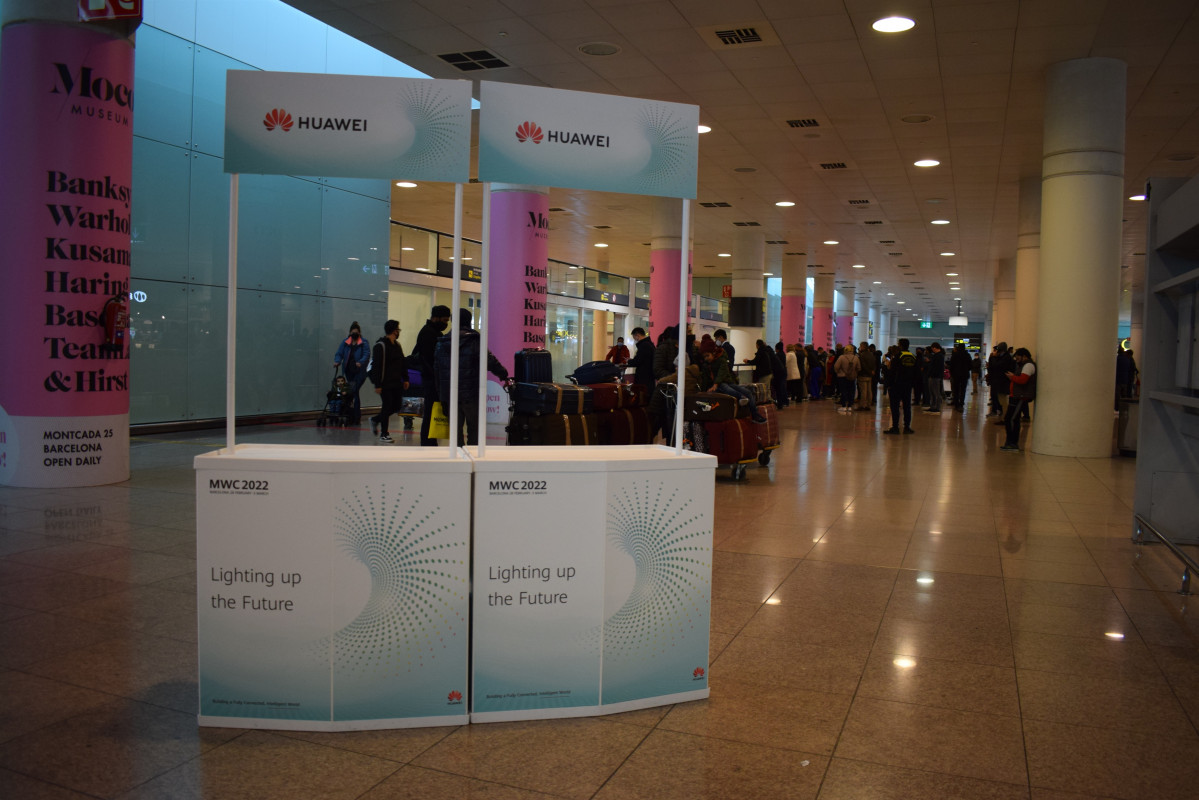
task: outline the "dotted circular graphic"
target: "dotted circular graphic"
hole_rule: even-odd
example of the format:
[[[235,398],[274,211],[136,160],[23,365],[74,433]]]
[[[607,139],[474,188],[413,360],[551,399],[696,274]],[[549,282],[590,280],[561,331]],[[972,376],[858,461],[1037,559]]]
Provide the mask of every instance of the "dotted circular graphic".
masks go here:
[[[410,148],[399,160],[396,169],[412,169],[417,174],[442,162],[458,145],[457,133],[464,124],[468,124],[455,102],[431,82],[410,85],[400,92],[397,102],[405,116],[412,121],[415,131],[415,138]],[[396,177],[411,177],[398,173]]]
[[[640,110],[638,124],[650,145],[651,151],[649,161],[634,179],[639,192],[655,195],[657,189],[671,186],[683,172],[694,169],[694,154],[690,144],[695,135],[695,131],[666,109],[657,107],[648,107]]]
[[[608,618],[603,625],[604,648],[608,656],[649,659],[665,653],[695,632],[695,626],[704,622],[703,610],[707,607],[711,576],[711,531],[689,497],[681,496],[678,488],[668,490],[660,483],[636,484],[620,489],[610,505],[607,520],[607,536],[612,544],[632,557],[636,571],[634,584],[622,607]],[[706,638],[707,628],[705,623],[701,632]]]
[[[443,522],[442,507],[429,503],[419,492],[406,497],[404,491],[381,486],[353,491],[334,513],[334,534],[339,547],[353,559],[367,566],[372,584],[367,603],[354,620],[320,644],[321,655],[327,659],[330,644],[337,669],[391,675],[410,672],[436,658],[465,627],[466,620],[457,608],[464,607],[468,589],[464,577],[468,560],[468,544],[456,536],[455,524]]]

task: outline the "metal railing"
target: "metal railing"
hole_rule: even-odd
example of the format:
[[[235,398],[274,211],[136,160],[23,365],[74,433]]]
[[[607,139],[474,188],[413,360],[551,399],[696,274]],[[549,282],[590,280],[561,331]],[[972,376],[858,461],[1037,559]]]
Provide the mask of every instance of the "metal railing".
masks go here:
[[[1135,531],[1132,540],[1137,544],[1145,544],[1144,536],[1145,532],[1152,534],[1155,538],[1167,547],[1182,563],[1184,567],[1181,586],[1177,594],[1186,595],[1192,594],[1189,588],[1191,573],[1193,571],[1199,572],[1199,564],[1188,554],[1181,550],[1179,546],[1154,527],[1148,520],[1139,515],[1134,515]],[[1136,557],[1140,559],[1140,551]]]

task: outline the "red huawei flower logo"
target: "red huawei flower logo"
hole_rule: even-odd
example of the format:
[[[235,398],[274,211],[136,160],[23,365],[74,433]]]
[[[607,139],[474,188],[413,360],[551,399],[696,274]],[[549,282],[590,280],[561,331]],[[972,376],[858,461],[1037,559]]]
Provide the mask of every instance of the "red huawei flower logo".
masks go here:
[[[540,143],[543,138],[543,133],[541,128],[534,123],[525,121],[516,129],[516,136],[518,141],[522,143],[530,139],[535,143]]]
[[[272,109],[264,118],[263,123],[268,131],[273,131],[276,127],[280,128],[284,131],[289,131],[293,126],[293,121],[291,115],[283,109]]]
[[[701,667],[697,667],[693,672],[693,677],[697,679],[704,677],[705,673],[705,669]]]
[[[456,690],[452,690],[448,695],[448,700],[451,702],[458,702],[462,700],[462,696],[460,692]]]

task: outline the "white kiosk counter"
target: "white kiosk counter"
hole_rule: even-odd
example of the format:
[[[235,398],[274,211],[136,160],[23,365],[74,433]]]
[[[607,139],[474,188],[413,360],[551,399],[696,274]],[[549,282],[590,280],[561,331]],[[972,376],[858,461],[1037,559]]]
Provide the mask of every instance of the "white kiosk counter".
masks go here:
[[[241,445],[197,456],[197,546],[200,725],[303,730],[339,730],[461,724],[467,722],[471,460],[449,458],[445,448],[257,445]]]
[[[476,448],[467,448],[474,462],[472,646],[472,723],[607,714],[707,697],[715,457],[658,446],[611,447],[488,447],[480,459]]]

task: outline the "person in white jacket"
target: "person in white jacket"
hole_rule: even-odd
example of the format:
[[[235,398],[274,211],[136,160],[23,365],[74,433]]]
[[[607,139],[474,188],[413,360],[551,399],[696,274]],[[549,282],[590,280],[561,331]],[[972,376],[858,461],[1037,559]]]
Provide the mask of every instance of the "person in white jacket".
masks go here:
[[[855,394],[858,374],[861,369],[861,364],[853,345],[846,345],[842,353],[834,363],[834,370],[840,387],[840,405],[838,409],[838,413],[851,413]]]

